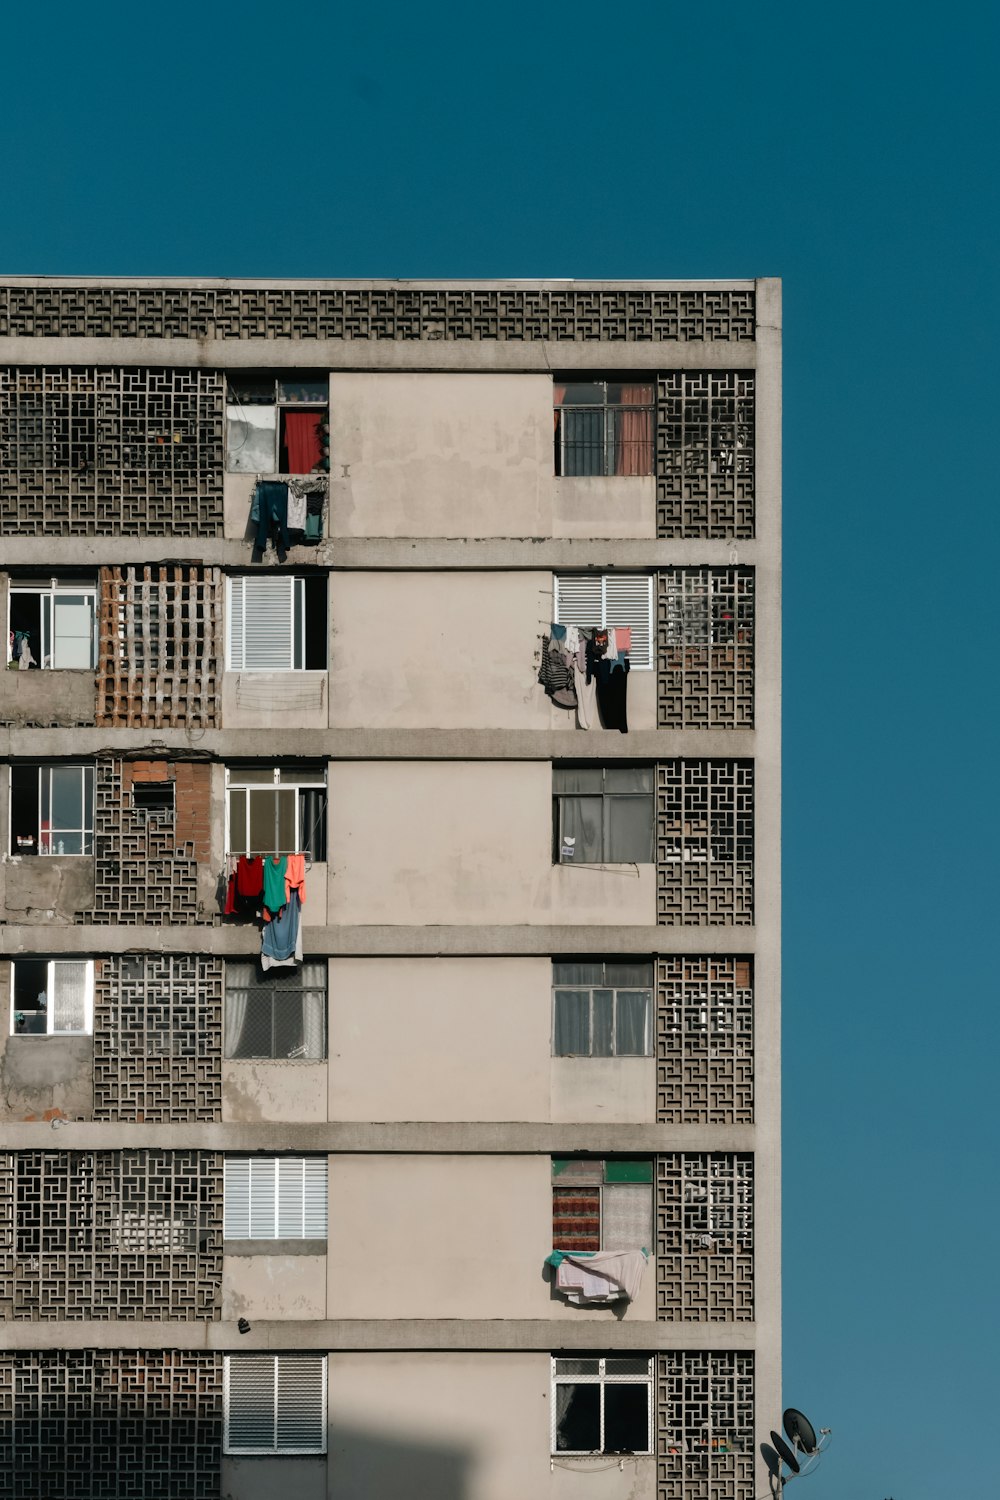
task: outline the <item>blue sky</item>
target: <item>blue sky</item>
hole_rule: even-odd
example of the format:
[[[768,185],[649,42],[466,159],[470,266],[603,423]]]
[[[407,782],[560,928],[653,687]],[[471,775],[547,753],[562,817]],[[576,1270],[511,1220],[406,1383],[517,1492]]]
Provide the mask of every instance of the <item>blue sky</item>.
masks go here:
[[[997,505],[997,11],[986,4],[684,5],[674,3],[472,6],[225,6],[176,2],[160,11],[129,5],[23,7],[6,17],[0,270],[10,273],[285,276],[783,277],[785,297],[785,1398],[835,1430],[834,1446],[804,1494],[915,1500],[991,1489],[995,1462],[987,1446],[964,1443],[970,1414],[995,1407],[998,1235],[994,1065],[997,1048],[996,580],[986,555]]]

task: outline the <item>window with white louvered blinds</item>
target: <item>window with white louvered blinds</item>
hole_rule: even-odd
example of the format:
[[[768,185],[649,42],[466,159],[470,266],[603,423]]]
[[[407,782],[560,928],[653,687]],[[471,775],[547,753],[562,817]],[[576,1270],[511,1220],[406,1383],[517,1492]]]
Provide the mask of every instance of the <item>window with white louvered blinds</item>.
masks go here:
[[[597,628],[631,626],[630,668],[647,671],[653,667],[653,576],[646,574],[635,575],[583,573],[555,574],[554,583],[554,619],[556,623]]]
[[[323,1157],[243,1157],[227,1155],[224,1160],[224,1235],[227,1240],[288,1239],[325,1239],[327,1235],[327,1159]]]
[[[231,1454],[321,1454],[326,1452],[326,1403],[327,1363],[325,1355],[254,1355],[224,1357],[225,1451]]]
[[[302,670],[304,665],[305,609],[305,579],[282,575],[273,576],[239,575],[227,577],[227,649],[228,669],[235,671],[269,671]]]

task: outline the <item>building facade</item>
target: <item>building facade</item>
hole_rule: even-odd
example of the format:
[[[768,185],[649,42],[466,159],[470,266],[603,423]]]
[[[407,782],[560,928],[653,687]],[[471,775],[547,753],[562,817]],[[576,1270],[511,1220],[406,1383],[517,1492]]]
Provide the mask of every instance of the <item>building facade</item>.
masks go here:
[[[1,1495],[12,1500],[424,1496],[444,1500],[664,1500],[750,1500],[768,1484],[758,1448],[780,1416],[780,283],[340,283],[134,282],[9,278],[0,281],[0,604],[8,620],[8,666],[0,680],[0,996]]]

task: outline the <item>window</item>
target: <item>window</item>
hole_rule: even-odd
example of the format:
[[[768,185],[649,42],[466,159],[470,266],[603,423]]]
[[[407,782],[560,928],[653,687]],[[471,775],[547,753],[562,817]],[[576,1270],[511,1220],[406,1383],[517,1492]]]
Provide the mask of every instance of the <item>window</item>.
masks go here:
[[[571,1252],[587,1252],[649,1249],[653,1239],[653,1163],[651,1158],[616,1157],[607,1159],[575,1157],[552,1159],[553,1231],[553,1249]]]
[[[653,964],[649,962],[611,961],[554,961],[552,966],[553,998],[552,1052],[554,1056],[608,1057],[643,1057],[651,1055]]]
[[[327,1235],[327,1157],[241,1156],[227,1155],[224,1160],[224,1235],[227,1240],[272,1240],[295,1239],[325,1240]]]
[[[579,1454],[650,1453],[652,1449],[652,1407],[653,1359],[647,1356],[552,1358],[552,1452],[556,1454]]]
[[[553,766],[553,779],[556,861],[562,863],[653,863],[654,822],[654,767],[620,765],[604,767],[590,766]]]
[[[11,1018],[10,1034],[91,1034],[93,1027],[94,964],[92,960],[50,960],[34,958],[16,960],[13,966]]]
[[[326,1058],[327,965],[325,960],[306,960],[298,969],[261,972],[255,962],[226,962],[224,1056],[235,1059],[292,1059],[316,1061]]]
[[[653,575],[631,575],[584,573],[555,574],[554,581],[554,619],[556,623],[596,628],[631,627],[629,661],[631,670],[650,670],[654,667],[653,652],[654,633],[653,622]]]
[[[555,475],[560,476],[640,476],[653,474],[653,439],[654,389],[651,383],[598,381],[554,383]]]
[[[329,471],[329,397],[328,378],[284,373],[278,377],[266,374],[232,375],[228,378],[227,413],[227,469],[232,472],[266,475],[277,474],[302,475]]]
[[[226,1454],[322,1454],[326,1452],[326,1399],[327,1377],[326,1357],[321,1355],[262,1355],[228,1355],[224,1357],[224,1447]]]
[[[269,671],[324,670],[327,665],[327,575],[300,577],[279,574],[231,576],[227,578],[227,667],[236,671]]]
[[[11,771],[10,854],[72,855],[93,855],[94,806],[94,767],[79,765],[13,765]]]
[[[161,822],[172,822],[174,817],[174,795],[175,785],[173,781],[166,780],[157,782],[133,782],[131,794],[133,809],[145,813],[147,820]]]
[[[314,861],[326,860],[326,766],[293,765],[273,767],[257,765],[227,768],[228,853],[258,855],[304,852]]]
[[[9,600],[8,660],[20,659],[23,642],[29,647],[31,665],[44,669],[93,669],[96,665],[96,586],[92,580],[76,581],[51,577],[46,580],[11,582]]]

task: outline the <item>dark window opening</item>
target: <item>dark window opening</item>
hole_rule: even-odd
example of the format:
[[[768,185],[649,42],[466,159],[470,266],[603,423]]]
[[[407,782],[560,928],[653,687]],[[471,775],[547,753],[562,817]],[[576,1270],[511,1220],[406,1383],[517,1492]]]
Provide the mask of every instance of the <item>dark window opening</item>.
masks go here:
[[[556,476],[640,476],[653,474],[654,388],[652,382],[588,381],[564,381],[557,378],[554,385],[554,463]]]
[[[134,808],[159,821],[172,821],[174,809],[174,784],[171,780],[161,782],[142,782],[134,783],[132,789],[132,800]]]

